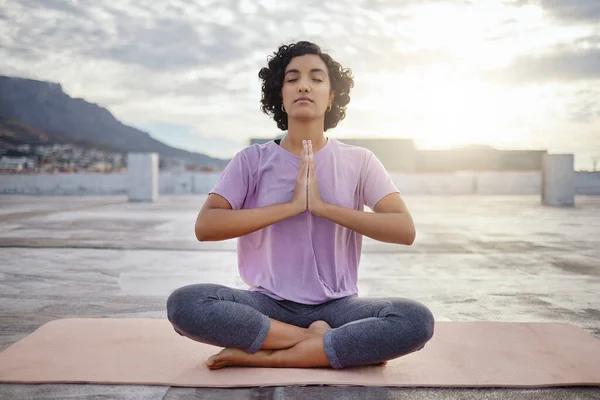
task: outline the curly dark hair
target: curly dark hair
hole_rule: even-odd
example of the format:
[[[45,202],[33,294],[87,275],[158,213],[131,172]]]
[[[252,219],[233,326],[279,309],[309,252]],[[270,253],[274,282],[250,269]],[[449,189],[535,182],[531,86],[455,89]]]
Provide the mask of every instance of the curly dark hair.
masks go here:
[[[307,41],[301,41],[292,44],[280,46],[277,52],[268,58],[268,66],[261,69],[258,75],[262,82],[261,110],[268,115],[272,115],[278,126],[281,130],[288,130],[288,115],[281,110],[283,100],[281,92],[283,85],[285,69],[293,57],[314,54],[319,56],[327,66],[331,89],[335,95],[331,110],[325,113],[324,127],[325,131],[336,126],[345,116],[346,107],[350,101],[349,93],[354,84],[351,70],[343,67],[329,55],[323,52],[319,46]]]

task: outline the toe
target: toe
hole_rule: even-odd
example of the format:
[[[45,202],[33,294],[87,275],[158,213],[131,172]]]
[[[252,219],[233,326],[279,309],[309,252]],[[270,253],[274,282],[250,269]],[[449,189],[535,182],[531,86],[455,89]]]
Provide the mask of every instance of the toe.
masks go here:
[[[206,362],[207,366],[212,366],[216,364],[219,356],[219,354],[216,354],[209,357]]]
[[[332,329],[330,325],[325,322],[326,321],[318,320],[320,321],[316,321],[311,324],[310,324],[308,329],[314,331],[321,333],[319,334],[324,334],[327,330]]]

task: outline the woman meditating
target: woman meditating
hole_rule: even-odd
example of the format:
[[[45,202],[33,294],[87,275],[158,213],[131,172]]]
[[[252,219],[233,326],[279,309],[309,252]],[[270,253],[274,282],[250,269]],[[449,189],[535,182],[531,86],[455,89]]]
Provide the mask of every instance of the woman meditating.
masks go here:
[[[282,139],[247,147],[234,156],[209,194],[196,220],[195,233],[199,241],[216,241],[238,238],[238,271],[250,289],[244,290],[213,284],[193,284],[175,290],[167,300],[168,318],[177,332],[193,340],[226,348],[206,361],[208,368],[217,369],[227,366],[284,367],[327,367],[340,368],[381,363],[420,350],[434,335],[434,317],[428,308],[419,302],[401,297],[363,298],[358,296],[357,277],[363,235],[383,242],[411,245],[415,238],[415,228],[410,214],[393,182],[379,160],[368,149],[344,144],[323,134],[344,118],[353,82],[351,73],[313,43],[300,42],[279,48],[259,73],[262,83],[262,111],[272,116],[280,129],[288,132]],[[364,211],[365,204],[375,212]]]

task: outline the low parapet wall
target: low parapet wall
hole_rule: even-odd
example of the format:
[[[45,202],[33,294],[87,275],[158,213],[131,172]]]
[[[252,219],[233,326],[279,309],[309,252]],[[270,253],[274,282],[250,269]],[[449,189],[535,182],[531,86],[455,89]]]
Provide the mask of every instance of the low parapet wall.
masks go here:
[[[536,195],[542,192],[541,172],[475,172],[453,173],[397,173],[391,172],[390,175],[402,194],[461,195],[467,194],[482,195]],[[0,174],[0,194],[41,195],[128,195],[127,173],[113,174]],[[164,173],[159,173],[159,194],[174,195],[206,194],[218,180],[220,173]],[[575,172],[575,191],[577,195],[600,195],[600,172]]]

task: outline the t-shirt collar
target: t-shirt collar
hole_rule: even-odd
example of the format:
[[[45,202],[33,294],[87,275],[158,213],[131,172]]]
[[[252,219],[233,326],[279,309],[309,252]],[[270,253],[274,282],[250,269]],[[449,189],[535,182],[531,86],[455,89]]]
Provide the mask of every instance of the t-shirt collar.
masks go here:
[[[275,151],[278,151],[283,154],[287,155],[289,157],[296,159],[296,160],[300,158],[300,157],[290,152],[279,145],[278,145],[274,140],[270,142],[271,147],[272,146],[279,148]],[[319,157],[326,152],[329,151],[333,139],[328,137],[326,137],[327,140],[325,145],[318,151],[314,154],[315,158],[315,159]]]

